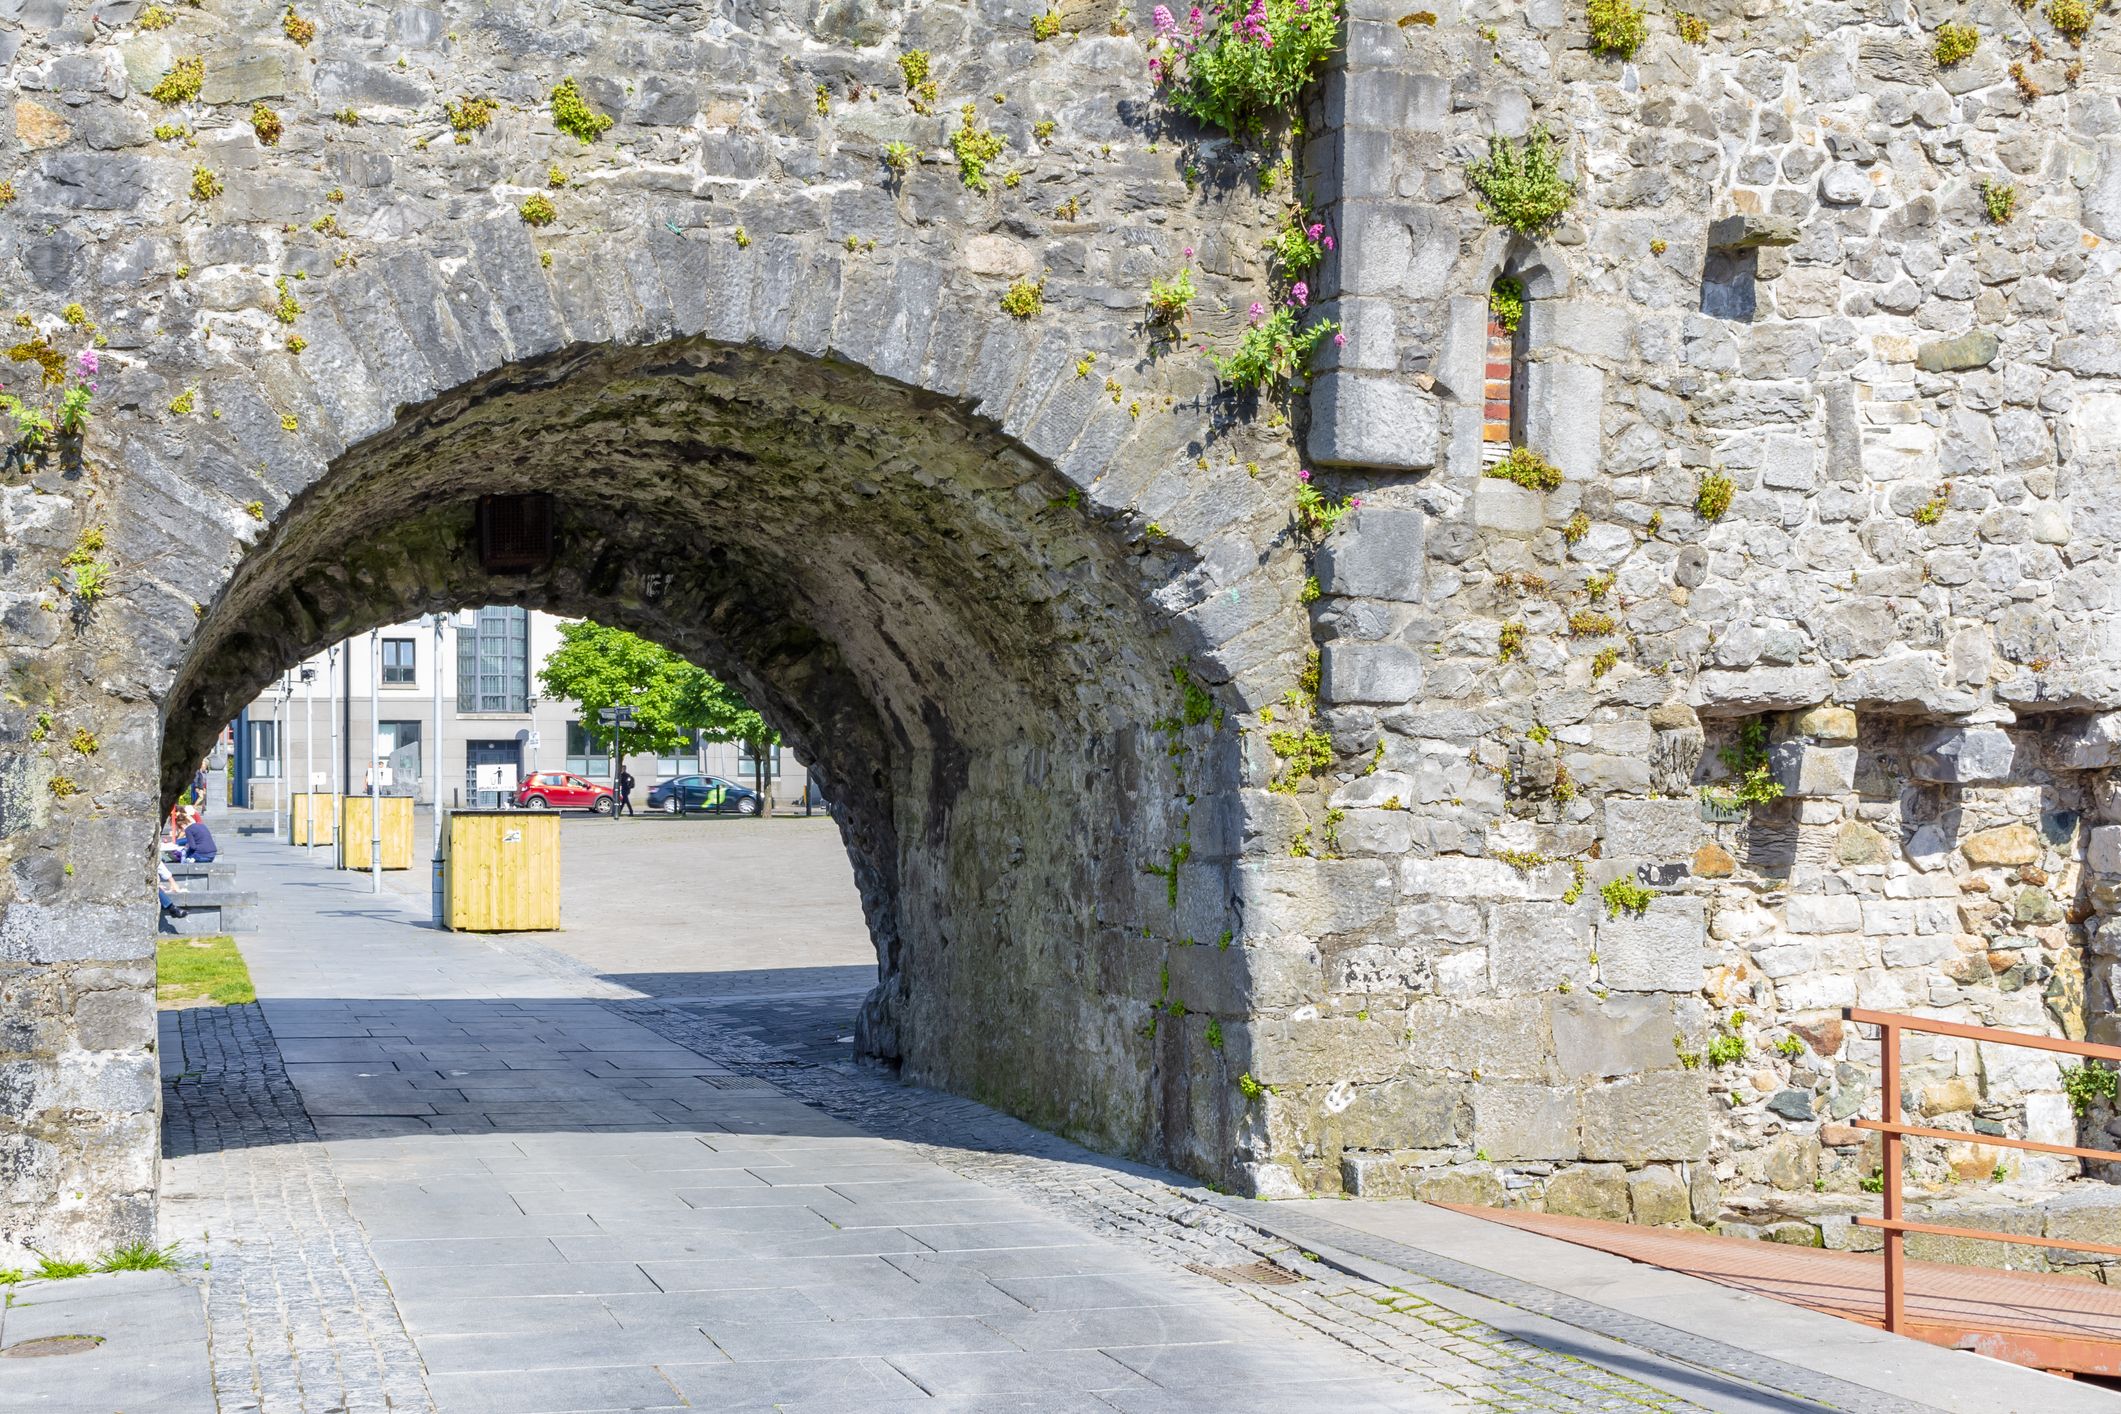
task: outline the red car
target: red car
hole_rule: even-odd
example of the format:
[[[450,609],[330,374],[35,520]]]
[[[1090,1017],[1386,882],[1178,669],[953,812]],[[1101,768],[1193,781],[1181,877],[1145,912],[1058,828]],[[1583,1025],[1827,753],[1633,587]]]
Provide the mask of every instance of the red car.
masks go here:
[[[516,791],[515,804],[520,808],[536,809],[551,808],[562,810],[581,809],[608,816],[614,809],[614,793],[611,788],[591,782],[580,776],[563,772],[536,772],[525,778]]]

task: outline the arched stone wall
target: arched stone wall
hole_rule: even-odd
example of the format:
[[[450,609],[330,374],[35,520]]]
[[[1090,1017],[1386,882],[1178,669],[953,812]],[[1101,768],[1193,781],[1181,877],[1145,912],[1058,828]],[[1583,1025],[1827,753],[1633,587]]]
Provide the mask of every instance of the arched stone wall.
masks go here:
[[[90,1251],[151,1232],[155,1137],[148,832],[203,735],[283,666],[335,637],[421,609],[493,600],[536,603],[636,627],[743,683],[820,760],[841,799],[882,972],[861,1027],[865,1049],[1090,1141],[1228,1177],[1242,1165],[1241,1039],[1253,989],[1238,855],[1257,847],[1235,715],[1279,696],[1304,669],[1303,564],[1284,539],[1295,446],[1284,421],[1224,416],[1204,363],[1147,357],[1113,307],[1199,245],[1216,326],[1237,327],[1262,275],[1258,254],[1221,227],[1266,205],[1232,187],[1212,211],[1187,210],[1186,154],[1159,150],[1116,35],[1043,50],[1005,19],[928,7],[849,47],[776,9],[731,28],[702,9],[304,6],[319,29],[306,45],[277,37],[282,5],[182,8],[172,28],[41,32],[12,59],[25,95],[0,254],[38,333],[100,355],[95,411],[84,439],[9,465],[2,860],[11,883],[0,924],[0,1250]],[[558,495],[565,549],[546,573],[505,582],[478,574],[465,539],[472,496],[532,487]],[[1019,179],[976,192],[936,158],[963,97],[1009,142]],[[618,125],[593,145],[556,133],[544,95],[567,75]],[[922,115],[903,96],[895,54],[927,46],[952,104]],[[192,52],[206,71],[197,101],[164,107],[143,92]],[[440,105],[468,93],[502,99],[493,123],[454,142]],[[1037,316],[1005,315],[999,297],[1014,279],[1043,280]],[[895,176],[880,157],[902,133],[930,157]],[[278,145],[262,146],[247,118],[260,101],[283,119]],[[516,210],[537,189],[559,218],[533,227]],[[194,165],[222,184],[210,200],[188,194]],[[815,114],[818,82],[842,111]],[[1221,1018],[1237,1045],[1202,1039]]]

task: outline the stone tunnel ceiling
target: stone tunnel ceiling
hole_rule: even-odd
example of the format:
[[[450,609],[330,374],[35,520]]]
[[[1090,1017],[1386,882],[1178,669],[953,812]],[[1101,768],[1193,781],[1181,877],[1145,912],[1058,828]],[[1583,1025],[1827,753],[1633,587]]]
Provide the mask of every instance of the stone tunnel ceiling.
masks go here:
[[[2043,6],[1702,3],[1697,28],[1654,13],[1634,54],[1594,53],[1577,3],[1424,11],[1360,4],[1302,125],[1235,144],[1178,118],[1148,77],[1151,14],[1064,3],[1045,43],[1027,5],[315,4],[298,40],[279,5],[99,6],[0,3],[3,311],[104,366],[86,441],[0,472],[0,1243],[82,1253],[149,1233],[154,1175],[147,830],[196,736],[281,665],[342,632],[426,606],[513,599],[626,622],[732,675],[821,756],[839,789],[883,968],[862,1044],[929,1078],[1086,1138],[1262,1192],[1420,1193],[1636,1219],[1814,1230],[1864,1198],[1872,1045],[1837,1017],[1851,1001],[2114,1040],[2121,865],[2113,479],[2121,473],[2121,114],[2111,13],[2073,43]],[[1347,338],[1321,345],[1308,398],[1232,398],[1203,360],[1292,287],[1262,252],[1279,228],[1314,221],[1337,238],[1306,292]],[[2080,1140],[2059,1075],[1952,1050],[1909,1069],[1926,1123]],[[520,485],[561,494],[570,548],[540,577],[489,582],[462,555],[470,495]],[[1541,124],[1553,131],[1573,206],[1529,238],[1483,219],[1467,165]],[[1512,372],[1526,441],[1560,472],[1550,488],[1484,474],[1490,352]],[[1997,1153],[1915,1145],[1914,1171],[1964,1205]],[[1155,337],[1143,297],[1185,267],[1201,290],[1180,339]],[[1005,147],[978,191],[950,147],[965,106]],[[568,76],[612,128],[586,143],[556,130],[548,96]],[[1293,514],[1303,464],[1318,494],[1364,502],[1323,537]],[[1524,285],[1522,331],[1491,340],[1489,292],[1500,275]],[[1940,64],[1934,26],[1951,15],[1979,30],[1974,53]],[[935,100],[913,101],[899,58],[931,55]],[[458,132],[444,105],[491,97],[491,122]],[[149,96],[195,54],[197,95]],[[2016,1177],[2051,1187],[2068,1166],[2035,1158]]]

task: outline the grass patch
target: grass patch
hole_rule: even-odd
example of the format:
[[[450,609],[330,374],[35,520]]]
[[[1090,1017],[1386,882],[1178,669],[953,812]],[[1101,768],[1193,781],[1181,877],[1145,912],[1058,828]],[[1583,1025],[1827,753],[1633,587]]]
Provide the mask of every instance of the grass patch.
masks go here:
[[[248,1004],[257,1000],[253,982],[232,937],[224,935],[166,938],[157,942],[157,1003],[174,1004],[203,1000],[222,1005]]]
[[[105,1273],[134,1271],[179,1270],[183,1266],[176,1256],[178,1244],[173,1243],[165,1247],[158,1248],[146,1242],[135,1242],[118,1248],[106,1256],[97,1269]]]

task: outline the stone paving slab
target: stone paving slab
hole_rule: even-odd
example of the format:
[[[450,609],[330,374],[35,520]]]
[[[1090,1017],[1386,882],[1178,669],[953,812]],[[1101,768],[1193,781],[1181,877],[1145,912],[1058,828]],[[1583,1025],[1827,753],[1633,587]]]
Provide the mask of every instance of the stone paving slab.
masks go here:
[[[1170,1175],[1094,1155],[969,1102],[774,1051],[770,993],[753,994],[737,1027],[730,999],[664,999],[615,987],[532,940],[459,938],[425,929],[389,900],[314,911],[344,880],[296,890],[300,864],[248,840],[235,846],[261,890],[261,934],[244,945],[264,1001],[190,1035],[171,1117],[193,1179],[182,1197],[228,1215],[261,1203],[267,1217],[208,1286],[225,1392],[261,1410],[401,1408],[550,1414],[627,1409],[1002,1410],[1722,1410],[1452,1311],[1421,1296],[1329,1269],[1204,1201],[1212,1196]],[[1257,1287],[1200,1274],[1265,1262],[1289,1284]],[[402,1351],[420,1384],[390,1387]],[[287,1025],[291,1065],[262,1022]],[[331,1113],[312,1118],[299,1101],[312,1090]]]
[[[208,1359],[205,1311],[199,1287],[182,1273],[157,1271],[95,1275],[59,1281],[32,1281],[0,1288],[0,1410],[58,1414],[108,1414],[129,1410],[142,1414],[216,1414],[213,1375]],[[101,1344],[76,1353],[34,1358],[10,1357],[8,1351],[51,1336],[101,1336]]]

